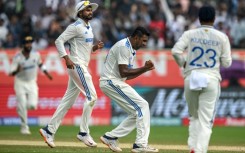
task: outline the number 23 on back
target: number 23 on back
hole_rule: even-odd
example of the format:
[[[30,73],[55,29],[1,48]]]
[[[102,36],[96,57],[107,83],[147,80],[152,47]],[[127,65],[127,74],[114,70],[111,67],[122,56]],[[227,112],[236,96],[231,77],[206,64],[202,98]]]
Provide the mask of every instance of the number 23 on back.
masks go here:
[[[197,46],[192,49],[192,53],[195,53],[193,54],[195,55],[190,57],[195,57],[190,61],[189,65],[192,66],[200,67],[213,68],[215,66],[216,62],[216,51],[213,49],[209,49],[205,50],[202,48]]]

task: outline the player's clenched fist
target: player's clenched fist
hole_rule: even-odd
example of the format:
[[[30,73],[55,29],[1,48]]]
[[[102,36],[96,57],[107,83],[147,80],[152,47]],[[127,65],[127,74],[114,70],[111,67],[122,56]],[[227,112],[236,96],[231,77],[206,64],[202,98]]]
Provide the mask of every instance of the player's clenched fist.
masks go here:
[[[145,62],[145,68],[147,68],[147,70],[151,70],[155,69],[153,62],[150,60],[149,60]]]

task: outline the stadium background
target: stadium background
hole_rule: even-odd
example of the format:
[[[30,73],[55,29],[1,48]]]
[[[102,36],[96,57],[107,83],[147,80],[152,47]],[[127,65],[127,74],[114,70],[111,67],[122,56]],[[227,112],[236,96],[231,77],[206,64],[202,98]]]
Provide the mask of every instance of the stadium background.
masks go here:
[[[92,55],[92,59],[89,67],[98,95],[98,100],[92,115],[91,125],[116,125],[122,121],[126,115],[118,106],[101,92],[98,85],[98,81],[103,61],[109,48],[118,40],[129,35],[132,29],[138,25],[147,27],[151,33],[151,36],[147,48],[138,51],[137,60],[134,67],[142,66],[145,60],[151,59],[155,64],[156,69],[128,82],[149,102],[152,117],[151,121],[152,125],[166,126],[167,125],[180,126],[188,124],[188,113],[186,103],[183,97],[183,84],[182,71],[177,67],[170,54],[170,50],[172,46],[183,32],[185,30],[198,27],[199,23],[197,19],[197,11],[199,7],[206,3],[212,4],[217,9],[217,15],[214,27],[224,32],[229,36],[232,46],[233,64],[231,68],[220,70],[223,76],[221,97],[217,110],[215,125],[226,126],[245,126],[245,68],[244,62],[245,52],[245,0],[219,0],[215,1],[189,0],[119,0],[115,1],[111,0],[96,0],[91,2],[99,3],[100,7],[94,14],[94,18],[91,22],[95,34],[96,40],[101,40],[106,44],[104,49]],[[74,0],[0,0],[0,102],[0,125],[19,125],[20,121],[16,112],[16,99],[13,88],[13,78],[8,76],[9,69],[12,58],[16,52],[20,50],[21,46],[21,40],[25,35],[30,34],[34,36],[33,51],[39,51],[49,71],[54,76],[54,80],[50,81],[40,72],[38,76],[39,94],[39,99],[38,110],[28,112],[29,117],[28,121],[30,125],[46,125],[50,119],[61,99],[66,89],[68,76],[67,77],[66,68],[63,62],[58,56],[56,48],[54,46],[54,41],[69,23],[73,22],[72,15],[74,5],[78,1]],[[66,116],[62,123],[65,125],[79,125],[80,116],[82,113],[84,98],[81,94],[76,102]]]

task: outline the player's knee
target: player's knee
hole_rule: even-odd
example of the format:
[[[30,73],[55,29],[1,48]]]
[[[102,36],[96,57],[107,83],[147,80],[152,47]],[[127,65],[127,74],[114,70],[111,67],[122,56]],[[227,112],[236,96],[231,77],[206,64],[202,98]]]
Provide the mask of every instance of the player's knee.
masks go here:
[[[96,94],[95,94],[91,97],[91,101],[97,101],[98,98]]]
[[[149,109],[149,103],[146,101],[144,101],[141,106],[143,110],[144,109]]]
[[[97,95],[93,95],[90,99],[89,102],[89,104],[92,108],[94,106],[97,100]]]
[[[147,113],[148,115],[149,111],[149,105],[147,101],[145,101],[143,102],[139,104],[138,103],[138,107],[141,109],[136,109],[135,114],[138,116],[143,113],[143,114]]]
[[[28,110],[36,110],[37,108],[37,106],[35,105],[29,105],[28,108]]]

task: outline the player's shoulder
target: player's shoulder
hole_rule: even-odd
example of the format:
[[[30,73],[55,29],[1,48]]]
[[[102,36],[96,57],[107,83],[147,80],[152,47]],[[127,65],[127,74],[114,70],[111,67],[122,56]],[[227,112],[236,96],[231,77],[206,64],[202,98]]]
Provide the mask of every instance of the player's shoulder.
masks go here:
[[[114,44],[110,50],[111,51],[117,54],[120,52],[127,50],[130,50],[130,43],[126,41],[128,40],[126,38],[121,40],[120,40]]]
[[[116,43],[116,44],[118,47],[130,49],[131,43],[130,45],[129,39],[125,38],[121,40]]]
[[[40,53],[37,51],[32,51],[29,53],[36,56],[40,56]]]
[[[183,34],[186,35],[191,35],[195,33],[200,29],[197,28],[195,29],[190,29],[184,32]]]
[[[222,37],[226,37],[227,35],[221,31],[218,30],[213,28],[213,30],[216,34],[221,36]]]
[[[40,58],[41,55],[40,54],[38,51],[31,51],[30,54],[31,57],[34,58]]]
[[[82,23],[82,21],[78,20],[75,21],[69,25],[72,26],[76,26],[74,27],[81,25]]]
[[[16,52],[13,58],[16,59],[20,59],[22,57],[22,53],[23,52],[20,51]]]
[[[80,20],[77,20],[73,22],[74,23],[69,24],[67,28],[65,28],[70,30],[68,31],[73,30],[74,30],[80,27],[81,27],[82,23]]]

